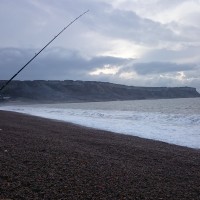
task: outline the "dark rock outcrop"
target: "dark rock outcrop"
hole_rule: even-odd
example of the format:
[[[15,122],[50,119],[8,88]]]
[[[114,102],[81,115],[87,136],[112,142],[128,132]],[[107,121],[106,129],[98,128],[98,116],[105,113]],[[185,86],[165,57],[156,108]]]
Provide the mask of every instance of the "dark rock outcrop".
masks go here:
[[[62,81],[49,81],[38,80],[34,81],[13,81],[7,86],[3,92],[3,95],[8,97],[12,100],[38,101],[49,102],[71,102],[94,101],[101,101],[124,100],[149,99],[172,98],[183,98],[200,97],[200,95],[195,88],[187,87],[175,87],[171,88],[167,87],[140,87],[128,86],[110,83],[106,82],[84,81],[74,81],[70,80]],[[6,81],[0,81],[1,86]]]

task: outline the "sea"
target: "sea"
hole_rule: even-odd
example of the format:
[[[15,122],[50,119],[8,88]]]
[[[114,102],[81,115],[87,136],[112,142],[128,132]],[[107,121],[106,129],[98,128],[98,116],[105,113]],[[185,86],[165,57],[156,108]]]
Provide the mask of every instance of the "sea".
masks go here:
[[[102,102],[73,103],[45,104],[8,104],[10,105],[4,104],[0,105],[0,110],[4,110],[18,112],[51,119],[60,120],[94,128],[130,135],[161,141],[172,144],[198,149],[200,149],[200,98],[185,98],[183,99],[169,99],[147,100],[116,101]]]

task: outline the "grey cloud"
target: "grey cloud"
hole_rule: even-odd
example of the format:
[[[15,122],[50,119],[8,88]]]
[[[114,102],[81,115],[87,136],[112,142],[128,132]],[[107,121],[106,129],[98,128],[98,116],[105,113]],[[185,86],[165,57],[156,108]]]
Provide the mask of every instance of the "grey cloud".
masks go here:
[[[181,62],[183,63],[186,59],[186,62],[193,62],[199,63],[200,61],[200,57],[199,53],[200,47],[197,42],[196,46],[190,45],[181,45],[177,50],[161,49],[154,49],[151,51],[144,54],[142,60],[145,62],[151,62],[156,60],[158,62]],[[172,46],[172,48],[176,48],[174,47]]]
[[[172,31],[160,23],[147,19],[145,19],[131,11],[117,10],[113,9],[109,4],[98,1],[85,0],[84,2],[81,0],[71,1],[73,0],[66,1],[62,0],[58,1],[51,0],[37,1],[30,0],[26,1],[19,1],[17,4],[12,1],[8,1],[10,7],[15,7],[14,12],[12,8],[9,13],[5,15],[4,8],[8,8],[7,1],[2,3],[1,1],[2,8],[0,16],[0,22],[4,27],[2,32],[4,40],[2,40],[1,45],[11,44],[15,44],[15,46],[31,44],[37,45],[37,47],[45,41],[46,37],[56,33],[61,28],[69,21],[88,8],[91,10],[87,17],[83,17],[78,23],[78,25],[71,27],[71,31],[76,32],[77,36],[81,26],[82,32],[79,33],[80,35],[95,31],[113,39],[122,39],[144,44],[152,44],[157,43],[160,41],[174,41],[181,40],[181,38],[176,36]],[[77,43],[77,38],[72,34],[69,39],[69,35],[67,32],[63,37],[66,44],[73,48],[73,43]],[[62,42],[58,40],[56,43],[62,46]],[[28,38],[32,38],[33,42],[28,40]],[[82,43],[80,40],[79,44],[80,48]],[[13,31],[15,34],[15,38],[13,38]],[[10,41],[7,39],[9,34]],[[8,28],[7,25],[12,27]]]
[[[128,62],[130,59],[126,59],[111,57],[94,57],[90,59],[85,58],[75,51],[67,50],[59,48],[51,48],[42,54],[44,55],[39,55],[28,67],[21,72],[17,79],[21,79],[25,80],[32,79],[30,80],[37,79],[80,79],[84,79],[84,77],[87,77],[89,72],[103,66],[108,64],[111,65],[121,65]],[[1,72],[0,75],[0,79],[8,79],[22,67],[34,54],[37,50],[29,49],[6,48],[4,49],[0,49],[0,68]]]
[[[101,12],[95,13],[98,15],[96,16],[95,17],[95,21],[93,20],[95,30],[102,33],[103,34],[108,35],[112,37],[119,38],[126,40],[132,41],[136,43],[147,44],[156,44],[160,42],[161,41],[169,41],[173,42],[177,41],[181,41],[184,39],[179,36],[178,38],[167,26],[166,26],[148,19],[143,18],[135,13],[131,11],[116,10],[112,10],[109,12],[105,12],[99,13]]]
[[[105,81],[124,84],[128,85],[149,86],[191,86],[199,88],[200,80],[198,76],[200,72],[200,66],[186,65],[180,65],[172,63],[151,63],[136,63],[133,65],[130,64],[136,61],[126,59],[111,57],[93,57],[89,59],[82,56],[79,52],[57,48],[51,48],[46,51],[35,60],[23,71],[20,74],[16,79],[23,80],[65,80],[69,79],[76,80],[88,80]],[[0,79],[8,79],[22,67],[34,54],[37,50],[29,49],[5,48],[7,49],[0,49]],[[107,64],[120,66],[121,70],[117,73],[112,75],[104,74],[100,74],[97,76],[93,76],[88,73]],[[120,76],[123,72],[135,72],[139,75],[130,79],[125,79]],[[175,78],[178,71],[183,71],[186,77],[185,77],[184,81],[178,80]],[[166,76],[160,76],[160,74],[166,74]]]
[[[83,2],[78,0],[76,2],[72,1],[64,1],[46,0],[42,1],[28,0],[13,1],[9,0],[2,0],[0,3],[0,14],[1,34],[0,41],[1,47],[28,47],[35,48],[39,47],[43,44],[49,40],[60,30],[68,23],[84,11],[90,7],[89,2],[87,4],[87,0]],[[77,37],[79,29],[85,32],[83,23],[84,25],[88,21],[84,21],[84,17],[77,22],[79,23],[71,27],[71,32],[61,35],[66,44],[70,43],[71,40],[73,40],[73,44],[77,42]],[[54,44],[59,44],[59,46],[62,46],[63,41],[57,40]],[[70,34],[74,32],[77,34]]]
[[[187,64],[179,64],[167,62],[151,62],[147,63],[137,63],[133,64],[133,66],[126,68],[128,69],[122,69],[126,71],[130,71],[132,70],[136,72],[140,75],[155,74],[169,73],[174,72],[186,71],[193,70],[195,69],[195,65]]]

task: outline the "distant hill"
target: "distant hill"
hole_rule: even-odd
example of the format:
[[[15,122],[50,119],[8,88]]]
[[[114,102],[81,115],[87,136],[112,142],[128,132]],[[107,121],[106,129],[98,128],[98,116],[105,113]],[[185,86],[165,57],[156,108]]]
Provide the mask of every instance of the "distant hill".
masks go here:
[[[70,80],[60,81],[49,81],[37,80],[35,81],[13,81],[7,86],[3,92],[3,95],[8,97],[12,100],[30,101],[43,102],[73,102],[96,101],[103,101],[126,100],[153,99],[176,98],[181,98],[200,97],[200,95],[195,88],[187,87],[140,87],[128,86],[110,83],[106,82],[84,81],[74,81]],[[4,81],[0,81],[0,86],[6,82]]]

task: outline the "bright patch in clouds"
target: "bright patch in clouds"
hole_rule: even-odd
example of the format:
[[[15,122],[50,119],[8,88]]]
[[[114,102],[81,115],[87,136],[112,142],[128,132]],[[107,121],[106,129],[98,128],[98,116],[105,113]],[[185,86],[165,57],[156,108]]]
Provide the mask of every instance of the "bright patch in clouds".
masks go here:
[[[109,75],[114,75],[119,71],[119,67],[113,66],[111,66],[108,64],[106,65],[102,68],[98,68],[95,70],[89,73],[90,75],[95,76],[102,74]]]
[[[124,72],[122,73],[118,76],[122,79],[126,79],[129,80],[134,79],[138,77],[136,73],[134,72]]]
[[[183,83],[184,84],[190,81],[190,79],[186,77],[185,73],[183,72],[177,72],[173,74],[162,74],[161,73],[160,78],[166,79],[170,79],[174,81],[179,81],[179,83]]]
[[[130,42],[126,40],[119,39],[117,40],[113,40],[110,45],[110,49],[109,50],[102,53],[103,56],[109,56],[125,58],[135,58],[133,59],[141,58],[143,54],[148,52],[149,48],[141,45],[140,45],[133,43],[135,42]]]
[[[181,81],[185,79],[186,78],[186,74],[185,76],[184,72],[178,72],[178,75],[175,77]]]

